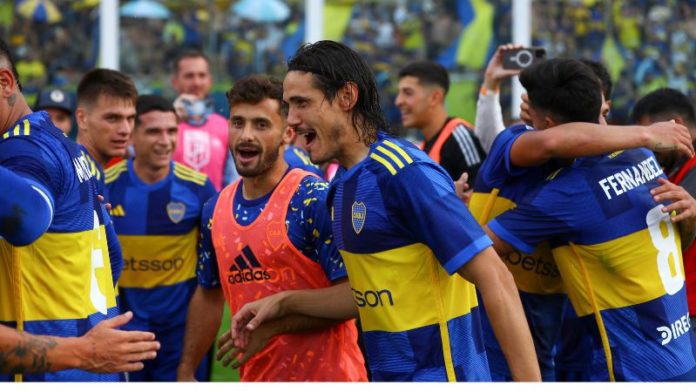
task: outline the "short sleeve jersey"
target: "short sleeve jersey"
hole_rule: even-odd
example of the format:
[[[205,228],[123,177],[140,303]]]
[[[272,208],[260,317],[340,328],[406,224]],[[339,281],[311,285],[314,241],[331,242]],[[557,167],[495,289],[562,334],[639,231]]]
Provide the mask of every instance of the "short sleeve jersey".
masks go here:
[[[106,211],[97,199],[96,188],[89,165],[78,146],[53,125],[46,112],[37,112],[24,117],[0,137],[0,164],[5,167],[44,186],[54,200],[53,219],[47,231],[29,246],[14,247],[0,238],[0,323],[35,334],[71,337],[82,336],[99,322],[118,314],[105,231]],[[25,381],[118,381],[118,374],[96,374],[76,369],[55,372],[24,375]],[[10,380],[12,375],[2,374],[0,380]]]
[[[153,184],[145,184],[134,172],[132,159],[117,164],[106,170],[106,181],[107,199],[112,205],[111,215],[123,250],[124,268],[119,284],[122,310],[133,310],[139,328],[155,329],[163,324],[168,326],[185,324],[187,305],[195,287],[195,271],[197,263],[197,250],[198,232],[203,204],[216,193],[213,185],[206,175],[195,171],[181,164],[172,162],[168,176]]]
[[[575,311],[580,318],[597,318],[589,332],[594,338],[595,348],[604,353],[604,369],[593,369],[604,374],[604,379],[653,381],[669,379],[688,373],[695,365],[693,340],[687,332],[688,316],[679,233],[649,192],[664,175],[653,154],[645,149],[634,149],[600,156],[578,159],[570,166],[554,173],[541,185],[528,191],[527,197],[515,209],[504,213],[489,223],[491,230],[502,239],[519,249],[529,252],[542,240],[551,240],[554,257],[559,267]]]
[[[380,133],[377,141],[371,145],[367,158],[348,170],[341,169],[331,184],[329,203],[332,213],[334,237],[345,261],[355,301],[358,306],[370,370],[374,380],[485,380],[490,378],[485,353],[480,334],[475,287],[455,273],[492,243],[455,194],[452,180],[447,173],[424,153],[408,142]]]

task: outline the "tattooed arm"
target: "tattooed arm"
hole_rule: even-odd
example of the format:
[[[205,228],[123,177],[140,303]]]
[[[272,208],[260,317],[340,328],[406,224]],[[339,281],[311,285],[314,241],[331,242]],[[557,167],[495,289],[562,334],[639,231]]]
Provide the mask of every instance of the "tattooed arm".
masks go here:
[[[142,360],[155,358],[159,345],[152,333],[135,331],[122,331],[117,329],[132,319],[132,312],[127,313],[101,322],[82,337],[69,338],[34,335],[0,325],[0,373],[30,373],[51,372],[71,368],[76,368],[99,373],[108,373],[141,370],[143,366]]]

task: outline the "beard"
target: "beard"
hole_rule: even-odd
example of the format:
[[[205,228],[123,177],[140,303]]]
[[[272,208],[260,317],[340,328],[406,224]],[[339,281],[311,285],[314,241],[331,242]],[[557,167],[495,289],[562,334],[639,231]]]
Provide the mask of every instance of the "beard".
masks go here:
[[[239,164],[236,157],[234,158],[237,172],[240,176],[250,178],[259,176],[269,171],[274,166],[280,155],[280,147],[281,143],[277,143],[279,144],[267,150],[262,148],[259,153],[259,157],[256,164],[252,166],[246,166]]]

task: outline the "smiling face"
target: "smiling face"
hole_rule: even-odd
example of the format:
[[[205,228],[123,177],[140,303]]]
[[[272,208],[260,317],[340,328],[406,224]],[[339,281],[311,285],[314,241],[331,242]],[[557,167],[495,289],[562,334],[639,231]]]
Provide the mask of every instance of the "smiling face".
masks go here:
[[[432,112],[434,87],[425,86],[420,83],[418,78],[411,76],[403,76],[398,83],[398,94],[394,103],[400,111],[403,126],[407,128],[415,128],[420,129],[431,120]]]
[[[133,127],[136,111],[134,102],[128,99],[114,97],[104,94],[100,94],[95,102],[91,102],[77,108],[76,114],[79,130],[85,137],[81,138],[88,150],[95,155],[94,159],[103,164],[115,157],[124,156]]]
[[[282,117],[279,111],[280,107],[278,101],[274,99],[267,98],[256,104],[246,103],[236,103],[230,108],[229,135],[229,144],[235,163],[237,172],[243,177],[247,178],[260,176],[270,171],[275,165],[284,163],[281,154],[281,145],[288,144],[292,135],[286,128]]]
[[[132,135],[132,140],[138,163],[146,166],[153,171],[165,168],[169,166],[176,146],[177,132],[177,119],[175,113],[170,111],[159,111],[155,110],[144,113],[139,116],[139,121]]]
[[[322,164],[339,157],[343,154],[343,149],[346,144],[356,140],[348,141],[347,123],[351,120],[347,113],[339,107],[338,98],[329,103],[322,91],[313,86],[313,74],[299,71],[291,71],[286,75],[283,85],[283,100],[288,103],[289,109],[287,120],[289,126],[295,130],[299,138],[304,138],[304,146],[309,154],[312,162],[316,164]]]

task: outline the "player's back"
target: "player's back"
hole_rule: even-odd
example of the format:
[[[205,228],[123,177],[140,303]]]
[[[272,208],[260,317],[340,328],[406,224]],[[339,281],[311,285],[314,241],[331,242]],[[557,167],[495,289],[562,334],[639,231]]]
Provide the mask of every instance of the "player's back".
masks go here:
[[[490,379],[483,343],[481,339],[475,290],[471,284],[456,274],[457,270],[472,257],[490,244],[454,193],[450,176],[422,152],[407,142],[381,134],[371,147],[367,158],[348,170],[339,172],[331,185],[329,204],[332,208],[333,230],[336,242],[345,262],[355,301],[359,309],[368,363],[374,380],[457,381]],[[440,226],[438,231],[432,227],[436,222]]]
[[[4,324],[36,334],[60,336],[81,336],[99,322],[117,313],[104,225],[105,211],[97,199],[95,187],[88,164],[75,143],[66,138],[61,131],[54,127],[46,112],[28,114],[0,139],[0,164],[43,184],[54,199],[53,219],[47,231],[32,244],[22,247],[15,247],[0,239],[0,306],[0,321]],[[118,374],[94,374],[79,370],[67,370],[51,373],[43,373],[23,376],[28,381],[118,381]],[[1,375],[0,379],[10,380],[12,375]]]

